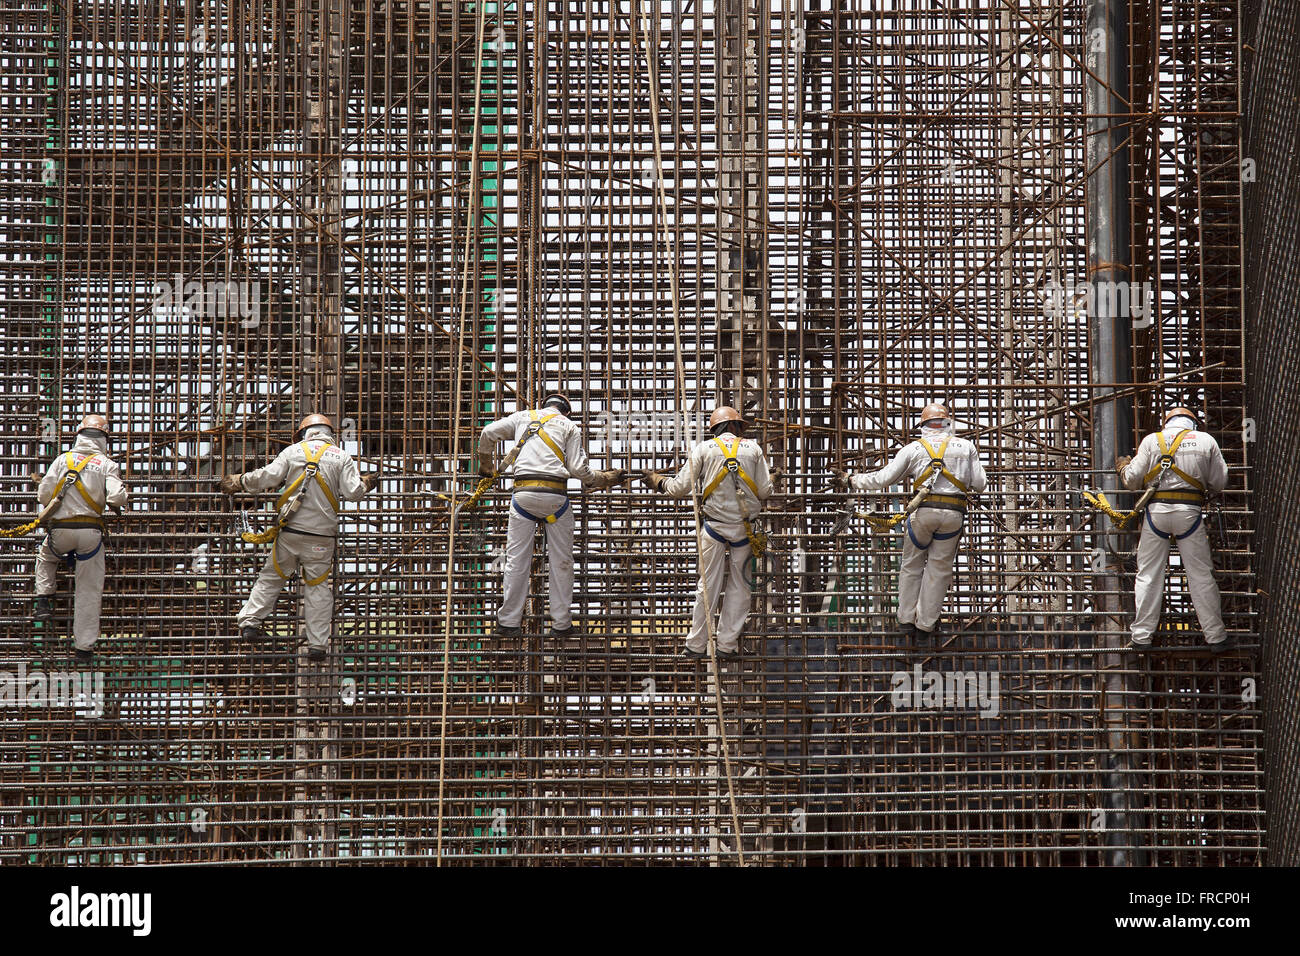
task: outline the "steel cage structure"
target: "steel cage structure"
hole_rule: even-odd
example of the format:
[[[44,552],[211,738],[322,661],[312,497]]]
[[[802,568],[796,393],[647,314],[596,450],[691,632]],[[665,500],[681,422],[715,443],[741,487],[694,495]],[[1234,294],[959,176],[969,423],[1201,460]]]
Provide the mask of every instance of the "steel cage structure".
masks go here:
[[[69,670],[70,583],[62,576],[53,627],[29,622],[36,537],[0,539],[0,692],[0,861],[16,863],[528,863],[1254,865],[1265,855],[1251,464],[1242,314],[1239,32],[1236,0],[1162,0],[1133,8],[1097,40],[1085,0],[1005,0],[983,5],[907,0],[222,0],[9,0],[0,74],[0,378],[0,518],[15,526],[32,514],[31,473],[65,448],[83,411],[107,414],[132,501],[109,525],[99,697],[20,702],[29,678]],[[771,546],[746,569],[755,593],[741,660],[717,667],[679,659],[696,589],[697,534],[690,503],[660,499],[638,484],[574,495],[577,636],[559,640],[547,629],[545,545],[538,544],[523,636],[495,637],[509,484],[454,519],[446,499],[472,489],[479,429],[555,387],[570,394],[597,467],[676,470],[717,402],[736,405],[784,478],[760,520]],[[1132,534],[1109,534],[1078,493],[1103,481],[1092,458],[1092,426],[1104,405],[1122,408],[1130,451],[1172,400],[1202,407],[1232,471],[1211,527],[1233,654],[1208,656],[1175,554],[1156,656],[1140,662],[1115,652],[1132,611]],[[283,591],[264,641],[241,640],[233,619],[266,553],[240,540],[245,518],[265,525],[271,503],[222,496],[216,479],[273,458],[306,411],[333,415],[342,445],[380,479],[374,492],[340,514],[333,642],[326,665],[308,664],[300,640],[300,583]],[[942,399],[980,450],[991,484],[968,511],[940,649],[918,656],[895,632],[900,536],[835,530],[841,508],[900,509],[898,492],[848,497],[828,486],[830,467],[876,468],[913,436],[916,410]],[[1125,281],[1100,283],[1089,262],[1089,148],[1099,122],[1118,145],[1101,160],[1123,165]],[[1123,381],[1102,380],[1093,329],[1101,301],[1124,318]],[[1123,43],[1126,72],[1104,115],[1085,96],[1105,43]]]

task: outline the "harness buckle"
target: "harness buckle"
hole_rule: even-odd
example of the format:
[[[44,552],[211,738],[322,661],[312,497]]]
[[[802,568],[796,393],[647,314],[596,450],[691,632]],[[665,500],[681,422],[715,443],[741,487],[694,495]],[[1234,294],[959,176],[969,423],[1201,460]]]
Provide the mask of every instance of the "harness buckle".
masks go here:
[[[733,458],[729,458],[725,460],[725,469],[733,475],[738,473],[739,469],[739,464],[737,459]]]

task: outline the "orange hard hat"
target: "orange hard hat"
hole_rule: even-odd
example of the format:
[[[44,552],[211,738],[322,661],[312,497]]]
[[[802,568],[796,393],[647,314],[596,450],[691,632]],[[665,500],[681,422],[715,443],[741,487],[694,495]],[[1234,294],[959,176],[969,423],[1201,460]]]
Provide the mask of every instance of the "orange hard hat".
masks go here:
[[[743,425],[746,421],[738,410],[729,406],[720,406],[714,410],[709,420],[708,426],[711,432],[717,426],[723,423],[730,422],[737,422]]]
[[[106,417],[100,414],[92,413],[84,416],[77,429],[78,433],[84,430],[92,429],[101,431],[107,435],[109,428]]]
[[[946,406],[941,403],[929,403],[921,411],[919,424],[923,426],[932,421],[946,419],[950,418],[950,412]]]
[[[316,426],[323,426],[333,431],[333,426],[329,417],[319,413],[313,413],[305,416],[301,421],[294,435],[295,439],[299,438],[309,427]]]
[[[1162,420],[1162,425],[1167,425],[1170,419],[1177,416],[1182,415],[1190,418],[1199,425],[1199,417],[1195,411],[1183,406],[1177,406],[1168,410],[1165,414]]]

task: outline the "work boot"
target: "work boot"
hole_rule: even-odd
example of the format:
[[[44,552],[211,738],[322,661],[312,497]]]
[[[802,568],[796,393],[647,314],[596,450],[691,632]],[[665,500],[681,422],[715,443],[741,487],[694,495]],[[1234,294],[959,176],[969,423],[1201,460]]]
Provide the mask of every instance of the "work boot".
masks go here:
[[[707,657],[707,652],[703,651],[695,651],[686,646],[681,653],[682,658],[694,661],[701,661]]]
[[[932,630],[925,630],[917,626],[913,625],[913,633],[917,649],[920,650],[930,650],[936,648],[939,634],[937,626]]]
[[[49,623],[52,619],[52,603],[49,596],[43,595],[39,595],[34,598],[33,607],[33,620],[42,623]]]
[[[79,648],[74,648],[74,659],[76,663],[88,665],[94,662],[95,655],[93,649],[84,650]]]
[[[1225,637],[1225,640],[1215,643],[1207,643],[1207,648],[1212,655],[1217,656],[1229,650],[1232,642],[1230,638]]]
[[[550,638],[566,639],[580,637],[584,636],[583,632],[574,625],[570,625],[568,628],[561,630],[552,626],[550,633]]]
[[[257,641],[267,636],[258,625],[254,624],[244,624],[240,630],[240,638],[247,641]]]
[[[1122,650],[1126,652],[1139,653],[1146,653],[1152,649],[1152,643],[1150,640],[1143,642],[1130,638]]]
[[[917,629],[913,622],[908,622],[899,624],[899,636],[902,642],[906,643],[910,643],[915,641],[917,637]]]
[[[513,638],[521,636],[522,632],[521,626],[510,627],[498,624],[493,635],[499,638]]]
[[[733,661],[739,659],[740,655],[739,650],[726,650],[718,649],[717,654],[717,659],[724,661]]]
[[[308,660],[313,663],[320,663],[325,661],[327,657],[327,649],[316,647],[311,647],[308,652]]]

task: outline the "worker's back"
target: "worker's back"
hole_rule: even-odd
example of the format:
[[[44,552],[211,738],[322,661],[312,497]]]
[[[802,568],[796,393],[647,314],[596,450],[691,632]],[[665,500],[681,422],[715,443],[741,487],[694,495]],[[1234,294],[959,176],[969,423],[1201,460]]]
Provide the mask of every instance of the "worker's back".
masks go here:
[[[69,470],[70,458],[72,467],[79,469],[80,489],[73,487],[64,494],[51,520],[57,522],[96,524],[105,506],[119,508],[126,503],[127,493],[120,477],[120,466],[107,454],[106,441],[96,436],[84,432],[78,435],[70,451],[59,455],[50,465],[38,488],[38,499],[42,505],[48,504],[54,497]]]
[[[771,496],[773,489],[766,457],[761,447],[751,439],[738,437],[732,432],[724,430],[720,435],[702,441],[692,451],[690,472],[695,475],[695,486],[703,497],[703,509],[706,517],[719,522],[739,522],[755,516],[762,509],[762,502]],[[692,490],[687,473],[680,473],[665,484],[663,492],[671,497],[686,497]],[[728,473],[727,462],[729,454],[734,454],[738,467],[735,477]]]
[[[306,472],[310,458],[316,465],[316,476],[304,487],[301,503],[286,527],[311,534],[334,535],[337,530],[337,513],[340,502],[360,500],[365,491],[355,462],[347,452],[325,437],[313,436],[286,447],[275,460],[263,468],[246,473],[241,482],[246,491],[266,491],[283,486],[288,489]]]
[[[1219,491],[1226,485],[1228,476],[1227,466],[1216,440],[1208,433],[1175,424],[1146,436],[1140,444],[1138,453],[1124,471],[1123,482],[1129,490],[1139,490],[1152,483],[1158,483],[1158,494],[1149,506],[1158,511],[1182,507],[1199,508],[1196,492]],[[1161,474],[1162,442],[1165,449],[1173,449],[1172,466]],[[1159,492],[1187,492],[1183,501],[1162,499]]]

